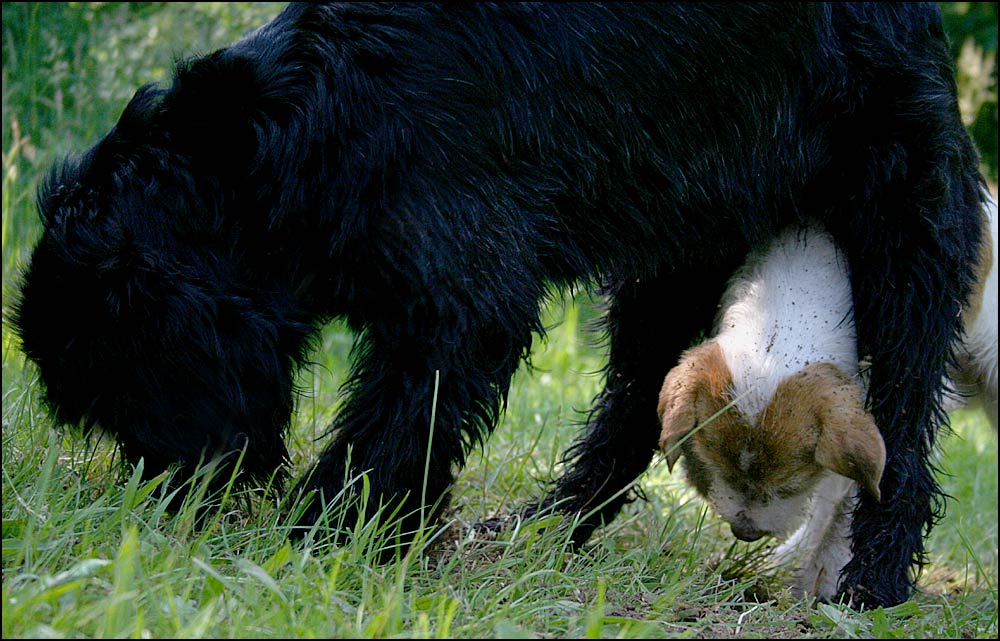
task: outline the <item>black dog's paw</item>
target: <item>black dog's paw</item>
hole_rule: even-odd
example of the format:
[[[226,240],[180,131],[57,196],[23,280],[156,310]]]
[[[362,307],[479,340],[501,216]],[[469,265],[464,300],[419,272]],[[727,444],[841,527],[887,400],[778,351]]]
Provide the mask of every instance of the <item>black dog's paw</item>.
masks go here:
[[[872,610],[881,607],[885,608],[895,606],[907,600],[910,595],[910,590],[906,588],[902,589],[889,586],[881,586],[877,588],[871,588],[861,584],[849,586],[842,585],[836,598],[830,601],[834,603],[838,602],[858,611]]]
[[[519,514],[510,514],[505,516],[496,516],[476,522],[465,528],[465,532],[466,538],[472,538],[486,540],[495,540],[500,537],[502,533],[517,525],[522,520]]]

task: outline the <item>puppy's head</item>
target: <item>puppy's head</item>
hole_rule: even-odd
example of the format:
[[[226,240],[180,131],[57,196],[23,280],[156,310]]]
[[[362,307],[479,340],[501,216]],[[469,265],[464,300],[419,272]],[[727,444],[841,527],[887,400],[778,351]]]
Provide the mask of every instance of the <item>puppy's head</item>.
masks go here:
[[[671,469],[682,454],[689,481],[731,527],[735,537],[749,542],[768,535],[781,537],[791,533],[801,522],[813,489],[822,475],[833,472],[852,479],[877,498],[885,459],[884,443],[872,418],[864,409],[860,388],[831,363],[813,363],[782,381],[763,411],[757,417],[743,417],[732,397],[732,376],[717,341],[709,341],[686,352],[679,363],[666,378],[660,394],[658,410],[662,422],[661,445]]]

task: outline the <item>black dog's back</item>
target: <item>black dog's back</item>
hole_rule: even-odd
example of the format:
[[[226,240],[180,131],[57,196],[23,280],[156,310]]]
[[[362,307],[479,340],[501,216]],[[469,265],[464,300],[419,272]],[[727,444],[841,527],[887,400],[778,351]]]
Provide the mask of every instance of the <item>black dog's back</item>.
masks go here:
[[[292,60],[320,77],[294,80],[302,112],[327,121],[296,133],[329,136],[324,142],[336,160],[335,186],[310,185],[331,192],[328,231],[343,239],[343,217],[360,212],[356,226],[381,225],[374,233],[409,256],[422,240],[396,228],[419,223],[435,255],[454,230],[482,227],[500,252],[539,264],[518,265],[542,277],[562,276],[566,281],[661,268],[664,260],[680,260],[697,245],[722,244],[743,232],[756,242],[762,221],[787,216],[794,199],[827,160],[832,114],[849,110],[846,63],[837,56],[827,8],[756,5],[521,4],[387,7],[350,4],[292,7],[276,27],[257,36],[269,39],[285,22],[320,32],[324,49],[318,52],[287,35],[287,59],[268,67],[284,72]],[[274,128],[264,146],[288,166],[301,165],[301,140],[288,141],[285,128]],[[230,57],[256,56],[263,48],[252,38],[231,50]],[[699,238],[672,234],[676,225],[699,229]],[[283,195],[301,190],[302,175],[294,175]],[[259,82],[267,87],[288,81],[277,75]],[[315,57],[332,57],[319,71]],[[806,139],[796,129],[818,130]],[[303,86],[318,88],[302,97]]]
[[[117,436],[129,462],[144,458],[150,475],[176,462],[189,469],[204,455],[244,454],[242,470],[258,484],[285,463],[283,436],[293,408],[293,373],[308,357],[310,339],[327,319],[343,316],[358,335],[346,403],[331,427],[331,442],[298,489],[319,491],[303,522],[310,525],[351,477],[367,471],[374,501],[403,501],[403,515],[416,513],[422,495],[440,511],[455,469],[496,424],[512,375],[540,327],[539,306],[553,286],[576,283],[601,286],[609,297],[607,382],[552,494],[533,507],[585,513],[574,535],[582,542],[600,522],[614,517],[657,447],[656,398],[665,372],[697,333],[709,326],[724,283],[749,249],[804,212],[823,218],[851,263],[860,353],[872,356],[871,405],[890,452],[881,495],[908,498],[879,505],[863,498],[857,515],[854,557],[842,585],[867,604],[899,602],[912,586],[908,568],[922,558],[921,529],[933,522],[938,492],[926,457],[940,413],[940,385],[978,246],[979,183],[975,153],[958,117],[948,52],[935,6],[903,4],[379,4],[291,5],[275,20],[227,49],[180,64],[171,87],[141,89],[105,140],[55,174],[40,199],[45,231],[27,270],[14,321],[60,421],[96,423]],[[68,327],[60,316],[69,305],[82,320]]]

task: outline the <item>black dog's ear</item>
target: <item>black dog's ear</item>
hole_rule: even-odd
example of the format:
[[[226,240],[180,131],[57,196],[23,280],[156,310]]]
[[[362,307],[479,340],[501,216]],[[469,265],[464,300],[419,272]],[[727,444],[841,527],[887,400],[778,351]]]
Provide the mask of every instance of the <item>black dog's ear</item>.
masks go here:
[[[153,82],[140,88],[129,101],[116,123],[100,142],[89,151],[73,161],[77,164],[72,181],[66,174],[59,177],[58,184],[72,186],[87,182],[86,177],[91,175],[106,176],[114,175],[135,160],[136,151],[143,146],[156,144],[162,130],[160,119],[165,91]]]
[[[164,90],[154,83],[149,83],[139,89],[126,106],[109,137],[113,136],[122,142],[138,142],[148,138],[149,132],[156,126],[156,118],[160,111],[163,99]]]
[[[257,149],[253,118],[260,106],[261,87],[252,63],[228,52],[221,51],[206,56],[178,62],[173,83],[163,106],[165,122],[178,149],[194,162],[202,164],[213,170],[231,168],[234,163],[246,162]]]

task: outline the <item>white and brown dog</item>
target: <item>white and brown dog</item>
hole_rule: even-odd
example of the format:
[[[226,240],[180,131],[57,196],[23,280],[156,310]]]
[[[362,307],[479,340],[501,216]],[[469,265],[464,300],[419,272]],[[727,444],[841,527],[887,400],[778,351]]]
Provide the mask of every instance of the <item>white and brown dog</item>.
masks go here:
[[[958,354],[958,368],[951,373],[954,384],[950,386],[955,390],[948,408],[953,409],[968,403],[980,405],[995,431],[998,427],[998,277],[997,273],[998,243],[998,203],[992,196],[988,196],[984,225],[988,235],[984,235],[984,243],[981,249],[977,283],[962,317],[966,332],[963,348]]]
[[[688,480],[730,526],[735,537],[749,542],[770,535],[784,540],[773,554],[774,562],[793,566],[792,586],[801,594],[828,599],[835,595],[840,571],[850,559],[850,521],[858,486],[878,498],[886,448],[873,419],[864,409],[865,387],[858,366],[848,267],[828,234],[816,225],[786,230],[765,250],[753,253],[732,280],[722,301],[714,337],[686,352],[666,377],[658,403],[663,428],[660,443],[671,469],[683,453]],[[995,427],[997,411],[997,290],[995,262],[996,204],[992,199],[986,213],[990,242],[984,243],[977,294],[966,310],[966,353],[955,376],[960,394],[954,401],[970,396],[981,399]]]

